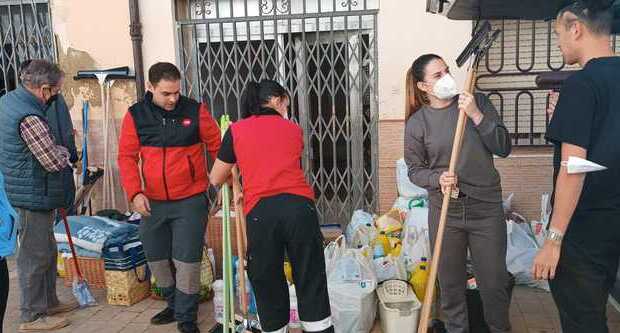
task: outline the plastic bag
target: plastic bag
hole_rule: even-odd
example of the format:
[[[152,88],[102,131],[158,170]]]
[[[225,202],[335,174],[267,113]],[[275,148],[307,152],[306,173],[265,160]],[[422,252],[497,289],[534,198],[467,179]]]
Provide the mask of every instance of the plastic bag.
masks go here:
[[[301,327],[301,323],[299,318],[297,301],[296,292],[294,285],[290,284],[289,287],[289,295],[290,305],[289,322],[288,327],[291,328],[299,328]]]
[[[351,236],[353,237],[347,240],[348,247],[353,248],[360,248],[371,245],[372,241],[376,238],[378,233],[376,228],[372,225],[360,226],[362,227],[357,228],[356,232]]]
[[[370,214],[362,210],[356,210],[353,214],[350,222],[347,226],[345,232],[345,236],[348,241],[354,240],[354,236],[360,228],[365,228],[369,226],[373,226],[374,219],[373,215]]]
[[[378,283],[388,280],[394,279],[401,280],[407,280],[407,272],[405,266],[400,257],[390,256],[385,256],[373,260],[373,264],[377,278]]]
[[[375,223],[378,231],[383,232],[388,235],[391,233],[398,232],[402,230],[403,224],[400,211],[393,208],[385,214],[378,218]]]
[[[223,324],[224,300],[224,294],[223,296],[224,288],[224,284],[223,280],[217,280],[212,284],[212,288],[214,292],[213,305],[214,303],[214,317],[217,323]]]
[[[324,255],[326,268],[326,272],[331,270],[336,260],[341,257],[345,250],[345,237],[342,235],[335,240],[329,243],[324,249]]]
[[[406,270],[410,272],[421,262],[422,258],[430,259],[430,243],[428,221],[428,217],[429,209],[426,207],[414,207],[407,215],[405,225],[402,237],[402,242],[401,259],[406,268]]]
[[[530,224],[532,232],[539,247],[542,247],[545,239],[544,232],[547,228],[549,221],[551,213],[550,201],[550,197],[549,193],[544,193],[541,197],[541,216],[539,221],[532,221]]]
[[[428,193],[425,189],[418,186],[412,183],[409,178],[408,171],[408,167],[406,164],[405,160],[402,158],[396,161],[396,170],[397,186],[398,192],[401,197],[409,198],[413,198],[428,197]]]
[[[365,249],[347,249],[334,264],[332,270],[328,272],[328,286],[331,311],[336,333],[368,333],[374,326],[377,308],[377,297],[375,292],[377,281],[370,259],[363,255]]]
[[[393,206],[394,209],[398,209],[401,213],[407,213],[407,212],[415,207],[428,207],[428,203],[426,198],[412,198],[398,197],[395,202]]]
[[[509,272],[514,275],[516,284],[538,288],[549,291],[548,282],[535,280],[532,273],[532,268],[534,259],[538,251],[539,247],[530,230],[528,224],[519,224],[507,221],[507,250],[506,263]]]

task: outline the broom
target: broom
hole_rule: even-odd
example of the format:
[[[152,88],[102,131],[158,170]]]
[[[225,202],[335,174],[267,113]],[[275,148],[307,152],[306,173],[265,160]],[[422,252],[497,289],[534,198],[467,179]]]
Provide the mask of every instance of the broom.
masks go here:
[[[428,329],[431,309],[441,252],[449,204],[452,191],[450,190],[444,194],[439,224],[431,262],[431,266],[427,283],[426,291],[420,316],[420,323],[418,329],[418,333],[427,333]],[[488,49],[499,34],[499,30],[492,31],[490,24],[486,20],[482,25],[475,33],[472,39],[461,54],[457,59],[457,66],[462,67],[473,55],[473,61],[471,61],[465,84],[465,91],[473,93],[475,87],[477,68],[480,61]],[[461,109],[457,122],[449,167],[449,172],[455,173],[460,153],[467,117]]]
[[[69,223],[68,223],[66,210],[60,207],[59,212],[63,220],[70,249],[72,254],[74,266],[76,273],[72,286],[72,292],[81,307],[93,306],[97,305],[97,304],[91,292],[87,283],[82,274],[78,263],[78,259],[73,242],[71,235]]]

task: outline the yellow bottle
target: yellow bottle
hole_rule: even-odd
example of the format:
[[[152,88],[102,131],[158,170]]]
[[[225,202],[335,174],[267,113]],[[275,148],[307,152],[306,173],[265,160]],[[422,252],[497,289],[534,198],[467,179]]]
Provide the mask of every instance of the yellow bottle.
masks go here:
[[[284,264],[284,271],[286,279],[287,280],[289,284],[293,284],[292,266],[291,265],[289,261],[285,261]]]
[[[385,233],[386,232],[379,232],[381,233],[377,236],[376,241],[377,242],[383,246],[384,251],[385,255],[389,254],[391,251],[391,246],[389,240],[389,239]]]
[[[392,250],[390,254],[394,257],[398,257],[400,254],[402,249],[402,245],[399,243],[400,244],[396,244],[396,245]]]
[[[427,260],[426,258],[422,258],[422,262],[418,264],[413,273],[411,277],[409,282],[412,286],[416,295],[421,302],[423,302],[426,291],[426,287],[428,279]]]

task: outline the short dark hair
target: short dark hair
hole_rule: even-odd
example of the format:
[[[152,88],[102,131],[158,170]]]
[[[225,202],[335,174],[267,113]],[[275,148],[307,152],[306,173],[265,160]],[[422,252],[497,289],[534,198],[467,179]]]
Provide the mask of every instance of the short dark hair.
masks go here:
[[[23,84],[31,88],[38,88],[46,84],[56,87],[64,76],[64,72],[55,64],[43,59],[35,59],[30,61],[27,65],[22,67],[19,74]]]
[[[576,21],[580,21],[592,32],[599,35],[611,35],[614,17],[612,8],[614,1],[612,0],[586,1],[578,0],[560,10],[557,17],[561,17],[566,13],[570,13],[576,16],[576,19],[568,20],[565,23],[567,27]]]
[[[150,67],[148,74],[148,78],[151,84],[154,85],[158,84],[162,80],[173,81],[177,81],[181,79],[181,75],[179,70],[174,64],[166,62],[158,62]]]

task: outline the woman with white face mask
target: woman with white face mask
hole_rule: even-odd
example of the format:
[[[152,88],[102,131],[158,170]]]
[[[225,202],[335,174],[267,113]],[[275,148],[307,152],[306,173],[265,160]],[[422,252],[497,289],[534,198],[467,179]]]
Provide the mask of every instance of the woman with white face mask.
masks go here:
[[[456,83],[443,59],[437,55],[427,54],[415,60],[406,77],[406,122],[404,155],[412,182],[428,190],[430,203],[429,224],[431,243],[435,243],[443,197],[442,193],[454,187],[452,192],[438,273],[440,286],[442,311],[447,318],[447,330],[451,333],[462,333],[469,332],[468,318],[465,291],[467,279],[466,264],[468,249],[471,254],[477,282],[482,298],[485,318],[491,332],[510,332],[509,313],[510,298],[508,290],[509,278],[506,266],[506,227],[502,205],[500,176],[494,165],[493,155],[507,157],[511,150],[510,136],[489,99],[481,94],[459,93]],[[448,170],[459,110],[463,110],[468,117],[463,139],[463,143],[456,174],[450,174]]]

